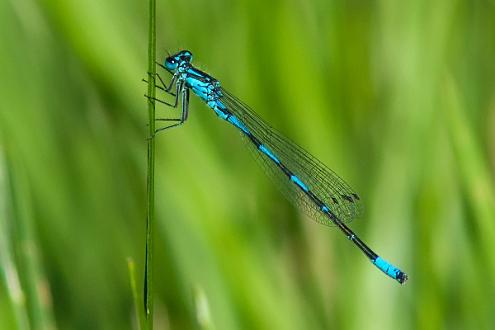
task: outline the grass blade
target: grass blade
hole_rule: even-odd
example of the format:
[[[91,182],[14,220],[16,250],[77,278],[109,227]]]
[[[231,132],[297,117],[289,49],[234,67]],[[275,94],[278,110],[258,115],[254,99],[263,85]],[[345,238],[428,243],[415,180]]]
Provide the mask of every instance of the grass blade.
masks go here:
[[[153,329],[153,236],[154,202],[154,180],[155,158],[155,142],[154,138],[155,128],[155,104],[153,100],[155,97],[155,87],[156,35],[156,0],[149,0],[149,33],[148,56],[148,71],[149,75],[148,84],[148,94],[151,98],[148,99],[148,109],[149,121],[148,126],[149,130],[147,152],[147,191],[146,224],[146,247],[145,264],[144,287],[144,306],[146,318],[146,329]]]

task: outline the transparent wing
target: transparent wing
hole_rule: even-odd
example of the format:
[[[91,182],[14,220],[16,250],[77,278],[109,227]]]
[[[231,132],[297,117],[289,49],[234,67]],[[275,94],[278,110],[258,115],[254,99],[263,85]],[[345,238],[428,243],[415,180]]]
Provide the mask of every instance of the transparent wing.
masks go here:
[[[362,205],[359,195],[343,180],[318,160],[296,144],[289,140],[267,124],[246,105],[226,90],[222,89],[222,96],[221,100],[234,115],[238,117],[256,138],[273,152],[286,167],[306,184],[313,193],[330,208],[334,215],[344,222],[349,222],[362,214]],[[271,178],[286,197],[317,222],[332,226],[333,224],[326,214],[293,182],[289,180],[286,176],[268,156],[258,150],[254,144],[243,135],[252,153],[262,166],[267,174]]]

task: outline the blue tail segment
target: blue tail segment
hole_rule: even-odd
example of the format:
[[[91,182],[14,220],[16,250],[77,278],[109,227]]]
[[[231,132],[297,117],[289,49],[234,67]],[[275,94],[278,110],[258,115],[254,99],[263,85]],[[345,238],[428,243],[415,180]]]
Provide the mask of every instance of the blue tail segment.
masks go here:
[[[273,161],[277,164],[280,164],[280,160],[274,155],[273,154],[267,147],[260,143],[259,150],[265,154]]]
[[[249,131],[247,127],[236,117],[232,115],[230,116],[229,116],[227,120],[243,132],[243,133],[248,134],[249,134]]]
[[[291,182],[292,181],[302,189],[303,191],[308,192],[309,190],[308,188],[297,176],[293,175],[290,178]]]
[[[385,260],[378,256],[374,259],[376,260],[372,261],[379,269],[392,278],[396,280],[400,283],[402,284],[408,279],[407,275],[397,268]]]
[[[312,218],[318,222],[326,225],[338,227],[352,243],[360,249],[374,265],[390,277],[402,284],[408,279],[407,275],[380,257],[367,246],[346,224],[359,216],[361,208],[361,198],[346,182],[312,155],[279,133],[269,125],[245,104],[223,88],[218,80],[194,67],[191,63],[193,54],[185,49],[176,54],[169,56],[165,61],[163,67],[173,75],[170,85],[162,90],[176,97],[174,108],[179,104],[179,95],[182,95],[182,111],[181,124],[187,119],[189,100],[189,91],[191,91],[210,107],[218,117],[236,127],[249,142],[248,144],[255,153],[266,173],[279,183],[279,187],[288,199]],[[170,91],[175,82],[175,94]]]

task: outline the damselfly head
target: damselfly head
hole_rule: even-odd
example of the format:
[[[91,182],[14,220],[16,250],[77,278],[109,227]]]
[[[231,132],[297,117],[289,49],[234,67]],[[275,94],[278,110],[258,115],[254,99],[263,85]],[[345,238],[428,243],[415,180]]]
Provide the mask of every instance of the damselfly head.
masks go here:
[[[192,60],[192,53],[187,50],[183,50],[173,55],[168,56],[166,59],[164,64],[167,69],[171,71],[175,71],[176,70],[178,66],[182,65],[185,63],[190,63]]]

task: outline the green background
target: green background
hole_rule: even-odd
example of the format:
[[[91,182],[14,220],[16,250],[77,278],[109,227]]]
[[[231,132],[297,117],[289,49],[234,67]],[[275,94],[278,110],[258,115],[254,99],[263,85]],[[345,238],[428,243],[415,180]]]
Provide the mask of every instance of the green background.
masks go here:
[[[434,1],[219,1],[157,1],[157,57],[185,48],[193,51],[195,65],[214,76],[276,128],[323,161],[360,192],[366,206],[364,217],[350,225],[379,254],[408,273],[411,280],[403,287],[377,270],[338,230],[313,223],[284,199],[245,149],[239,133],[194,97],[191,101],[189,122],[157,137],[155,257],[156,329],[486,329],[495,327],[495,189],[495,2],[487,1],[438,0]],[[126,258],[135,258],[141,289],[145,228],[146,120],[147,116],[146,87],[148,10],[146,1],[94,0],[6,0],[0,2],[0,329],[136,329]],[[158,106],[157,116],[177,116],[177,110]]]

